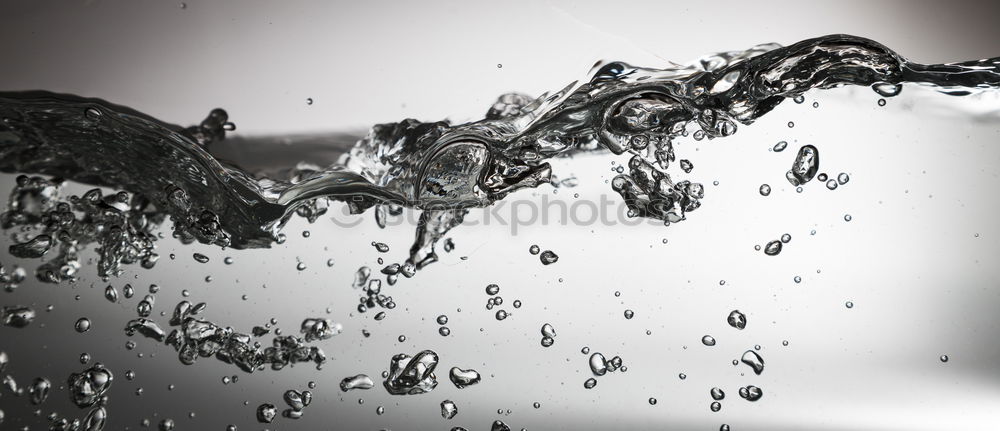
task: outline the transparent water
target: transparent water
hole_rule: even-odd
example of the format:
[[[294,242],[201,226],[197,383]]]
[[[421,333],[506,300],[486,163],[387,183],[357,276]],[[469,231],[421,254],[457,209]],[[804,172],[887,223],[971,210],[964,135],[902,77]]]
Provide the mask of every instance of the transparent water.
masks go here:
[[[12,219],[5,268],[24,267],[27,279],[6,295],[4,305],[28,305],[37,315],[25,328],[2,328],[19,342],[7,348],[9,373],[23,386],[40,375],[56,383],[99,362],[115,373],[106,411],[62,405],[69,397],[51,397],[42,405],[68,418],[107,413],[110,426],[154,426],[169,417],[180,427],[255,427],[263,403],[277,405],[274,427],[417,428],[460,426],[483,429],[499,418],[515,429],[584,428],[625,424],[640,429],[674,426],[703,428],[774,429],[773,417],[790,429],[864,427],[935,429],[954,423],[956,411],[987,422],[995,401],[994,348],[968,332],[996,330],[988,312],[997,302],[984,283],[996,277],[987,263],[997,247],[989,217],[994,202],[981,193],[996,181],[996,61],[929,67],[906,63],[873,41],[842,38],[813,41],[774,52],[774,45],[711,58],[698,69],[644,70],[608,62],[595,68],[583,99],[579,85],[533,110],[503,103],[483,122],[461,125],[382,126],[355,147],[335,166],[253,166],[235,169],[210,156],[227,126],[220,112],[196,128],[183,129],[107,103],[37,93],[4,95],[3,168],[122,188],[148,197],[153,205],[121,214],[81,200],[76,215],[89,214],[79,230],[48,232],[53,247],[39,264],[38,222]],[[261,336],[261,350],[240,361],[228,332],[221,348],[188,336],[176,343],[180,354],[140,320],[130,338],[122,330],[144,313],[168,333],[176,303],[207,304],[196,316],[248,336],[256,326],[303,338],[303,345],[266,351],[275,332]],[[45,424],[24,398],[4,398],[5,423]],[[721,61],[748,77],[776,68],[791,71],[769,91],[735,78]],[[427,378],[428,365],[409,374],[400,362],[388,385],[380,375],[400,353],[435,366],[436,386]],[[612,200],[611,221],[581,222],[579,210]],[[450,376],[452,367],[479,371],[483,381],[460,390]],[[342,391],[341,380],[363,373],[374,379],[374,389]],[[943,316],[936,305],[969,300],[969,313]],[[287,401],[287,390],[310,390],[310,406]],[[810,144],[823,155],[816,170],[800,148]],[[104,205],[125,209],[129,203],[104,189]],[[837,46],[803,62],[794,49],[816,52],[825,43]],[[84,195],[89,186],[65,184],[62,196]],[[692,183],[651,181],[660,170]],[[517,223],[488,220],[496,206]],[[564,224],[555,220],[564,206],[576,219]],[[197,358],[192,349],[226,352],[221,356]],[[822,91],[809,89],[837,83],[864,84]],[[126,234],[104,229],[110,224],[133,226]],[[355,274],[365,266],[381,286]],[[933,395],[914,388],[914,380],[935,388]],[[654,112],[609,122],[621,113]],[[382,202],[411,207],[400,214]],[[323,194],[345,202],[312,201]],[[865,405],[879,409],[853,418]],[[468,225],[447,229],[460,216]],[[903,415],[919,405],[925,415]],[[808,423],[795,414],[812,410]],[[73,241],[97,243],[75,249]],[[150,395],[162,401],[145,408]]]

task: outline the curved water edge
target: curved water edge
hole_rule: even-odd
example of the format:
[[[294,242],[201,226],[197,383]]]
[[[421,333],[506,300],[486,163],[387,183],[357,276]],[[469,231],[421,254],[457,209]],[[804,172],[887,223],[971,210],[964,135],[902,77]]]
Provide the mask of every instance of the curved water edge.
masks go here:
[[[1000,58],[931,66],[910,62],[878,42],[845,34],[804,40],[784,48],[774,44],[706,56],[691,64],[652,69],[616,62],[598,62],[587,80],[574,82],[561,90],[535,98],[513,93],[501,96],[482,120],[459,125],[411,120],[377,125],[333,164],[320,167],[306,160],[275,175],[253,171],[213,156],[211,149],[235,128],[221,109],[214,110],[198,126],[184,128],[102,100],[37,91],[0,93],[0,171],[30,173],[127,190],[133,196],[85,196],[62,208],[57,199],[31,208],[18,200],[53,195],[45,189],[59,184],[43,179],[21,178],[3,220],[4,227],[44,224],[41,234],[51,238],[45,252],[60,242],[63,258],[70,261],[76,246],[94,240],[109,250],[108,241],[124,245],[101,256],[118,262],[102,264],[102,275],[115,273],[119,263],[153,260],[151,224],[169,214],[177,237],[236,248],[267,247],[279,239],[278,230],[294,213],[314,220],[325,212],[328,199],[346,202],[356,214],[371,208],[409,207],[424,210],[408,263],[418,268],[435,260],[434,243],[462,220],[467,208],[487,206],[518,190],[553,182],[548,159],[584,151],[603,151],[633,154],[627,169],[611,182],[629,206],[631,215],[678,223],[699,206],[705,189],[699,184],[673,178],[690,170],[683,162],[676,173],[673,140],[693,133],[693,139],[724,137],[736,133],[738,124],[749,125],[786,99],[794,98],[811,89],[853,85],[870,86],[883,97],[898,95],[904,83],[930,86],[945,94],[966,95],[1000,87]],[[53,221],[53,214],[82,213],[79,223],[106,227],[108,207],[120,212],[111,224],[126,232],[110,238],[80,233]],[[818,151],[797,159],[788,179],[795,184],[809,182],[815,173]]]

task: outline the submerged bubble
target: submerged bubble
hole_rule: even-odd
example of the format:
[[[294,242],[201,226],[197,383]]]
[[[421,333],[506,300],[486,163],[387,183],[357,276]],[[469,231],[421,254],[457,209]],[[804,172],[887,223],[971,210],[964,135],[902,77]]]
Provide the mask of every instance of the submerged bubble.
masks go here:
[[[764,248],[764,253],[769,256],[774,256],[779,254],[782,250],[783,245],[781,241],[777,240],[773,240],[768,242]]]
[[[359,374],[354,376],[345,378],[340,382],[340,389],[344,392],[357,389],[364,390],[370,389],[374,387],[374,383],[370,377],[364,374]]]
[[[771,192],[771,187],[767,184],[762,184],[759,189],[759,191],[760,195],[764,196],[768,196]]]
[[[491,284],[486,287],[486,293],[491,296],[499,294],[500,288],[497,284]]]
[[[112,303],[117,302],[118,298],[118,292],[113,286],[109,285],[105,288],[105,298]]]
[[[785,141],[779,141],[772,147],[772,151],[775,152],[781,152],[787,148],[788,143]]]
[[[753,370],[755,374],[759,375],[763,372],[764,368],[764,362],[761,356],[753,350],[748,350],[744,352],[741,358],[741,362],[750,366]]]
[[[205,256],[204,254],[198,253],[194,253],[193,256],[194,260],[195,260],[200,263],[208,263],[209,261],[209,257]]]
[[[545,250],[540,255],[540,261],[545,265],[549,265],[558,261],[559,256],[550,250]]]
[[[942,363],[948,362],[949,360],[949,356],[947,355],[941,355],[940,358],[939,358]]]
[[[729,325],[737,329],[741,330],[745,328],[747,323],[745,315],[738,310],[734,310],[727,316],[727,321]]]
[[[725,398],[725,394],[723,390],[722,389],[717,387],[713,387],[710,391],[710,394],[713,400],[722,400]]]
[[[819,168],[819,159],[818,150],[815,146],[809,145],[805,145],[800,148],[793,163],[791,170],[789,170],[786,176],[789,182],[794,186],[798,186],[806,183],[812,180],[816,174]]]
[[[714,346],[716,345],[716,341],[713,336],[708,335],[706,335],[702,337],[702,343],[706,346]]]
[[[40,405],[47,399],[51,388],[51,382],[44,378],[41,377],[34,379],[28,389],[30,402],[34,405]]]
[[[595,352],[590,356],[589,361],[589,365],[592,372],[595,376],[601,376],[605,375],[608,371],[608,364],[606,359],[604,355],[598,352]]]
[[[77,320],[75,324],[75,330],[79,333],[83,333],[89,331],[91,326],[91,321],[87,318],[84,317]]]
[[[458,409],[455,403],[450,400],[445,400],[441,402],[441,416],[445,419],[449,420],[455,417],[458,413]]]
[[[840,173],[837,178],[838,184],[843,185],[849,182],[850,178],[848,174],[846,173]]]
[[[594,378],[588,378],[584,383],[584,388],[589,389],[596,387],[598,381]]]
[[[471,369],[466,370],[456,367],[452,367],[449,372],[449,378],[456,388],[461,389],[478,383],[482,380],[480,374],[476,371]]]
[[[259,423],[271,423],[277,415],[278,411],[274,405],[267,403],[259,405],[256,411],[256,417]]]
[[[747,385],[749,386],[739,388],[739,392],[740,396],[748,401],[754,402],[758,400],[763,396],[762,391],[760,388],[753,385]]]

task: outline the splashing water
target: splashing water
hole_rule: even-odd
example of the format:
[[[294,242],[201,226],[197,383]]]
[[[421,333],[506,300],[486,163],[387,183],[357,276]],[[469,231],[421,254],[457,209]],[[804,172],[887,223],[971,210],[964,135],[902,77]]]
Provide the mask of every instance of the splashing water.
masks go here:
[[[78,265],[74,256],[80,245],[97,241],[101,250],[101,275],[116,275],[122,263],[155,264],[150,228],[169,214],[179,239],[239,248],[266,247],[279,239],[278,230],[295,213],[313,221],[327,210],[329,200],[345,201],[355,214],[377,206],[409,207],[422,210],[417,236],[406,261],[418,268],[436,260],[435,243],[461,222],[468,208],[487,206],[516,190],[552,182],[548,159],[584,151],[606,150],[616,154],[633,154],[627,169],[610,183],[630,207],[630,215],[678,223],[702,204],[704,186],[675,178],[667,172],[676,158],[672,140],[695,128],[695,139],[726,137],[736,132],[738,124],[749,125],[788,98],[795,98],[810,89],[852,85],[868,85],[885,98],[899,94],[903,84],[927,85],[947,94],[966,95],[1000,86],[1000,58],[933,66],[913,63],[870,39],[834,34],[783,47],[773,44],[707,56],[690,65],[655,69],[614,62],[598,62],[588,79],[534,99],[517,93],[501,96],[480,121],[457,125],[411,121],[375,125],[367,136],[345,151],[339,162],[324,168],[301,164],[284,175],[257,176],[260,172],[227,164],[211,156],[211,147],[235,129],[224,110],[215,109],[197,126],[183,128],[104,101],[42,92],[0,93],[0,170],[48,175],[132,191],[104,197],[97,190],[67,204],[55,197],[58,184],[39,178],[21,177],[2,220],[4,228],[27,225],[40,227],[40,234],[12,247],[14,253],[35,256],[57,247],[60,252],[41,276],[54,281],[71,276]],[[815,148],[802,147],[788,178],[795,184],[810,180],[819,162]],[[116,226],[96,233],[83,227],[95,224]]]
[[[197,126],[183,128],[104,101],[43,92],[0,93],[0,171],[21,173],[0,220],[0,226],[13,232],[9,254],[22,259],[45,259],[35,270],[36,279],[52,283],[74,280],[81,266],[78,255],[84,246],[94,243],[98,252],[97,273],[106,279],[123,273],[123,265],[156,266],[155,231],[169,216],[178,240],[237,248],[264,248],[283,241],[282,227],[295,214],[315,223],[334,200],[346,203],[354,214],[372,210],[379,227],[406,208],[421,210],[416,237],[403,262],[358,269],[353,286],[363,292],[359,313],[377,307],[393,309],[396,302],[382,292],[381,274],[390,286],[436,260],[435,245],[474,208],[492,205],[518,190],[544,184],[571,187],[576,178],[558,180],[547,160],[588,151],[632,156],[609,183],[629,207],[629,215],[676,224],[700,207],[706,187],[681,178],[696,167],[674,147],[675,139],[691,135],[696,141],[730,136],[790,98],[798,102],[805,91],[848,85],[869,86],[882,97],[896,97],[905,85],[924,85],[945,94],[963,96],[1000,87],[1000,58],[936,66],[912,63],[878,43],[854,36],[834,35],[799,42],[788,47],[761,45],[745,51],[709,55],[690,65],[654,69],[613,62],[596,63],[588,79],[536,98],[515,94],[501,95],[480,121],[454,125],[447,122],[424,123],[411,119],[373,126],[368,135],[352,145],[331,144],[342,156],[328,167],[302,163],[277,169],[231,164],[213,156],[213,148],[235,129],[226,112],[216,108]],[[329,339],[343,331],[340,325],[324,318],[304,318],[299,329],[302,337],[276,335],[270,348],[253,341],[270,331],[256,326],[250,335],[199,317],[205,306],[182,301],[174,308],[169,335],[154,319],[155,291],[136,306],[138,317],[125,324],[126,335],[140,335],[175,348],[182,363],[191,365],[200,357],[214,357],[248,372],[308,362],[321,366],[328,359],[321,349],[308,344]],[[393,395],[420,395],[435,390],[438,355],[424,349],[412,357],[401,353],[392,358],[382,386]],[[99,364],[71,376],[67,383],[75,405],[91,409],[81,423],[83,429],[101,430],[107,417],[105,393],[111,385],[112,373]],[[832,190],[849,182],[846,172],[829,179],[819,171],[819,149],[803,144],[785,177],[794,188],[816,179]],[[590,374],[582,386],[590,390],[608,373],[627,370],[621,358],[595,352],[587,358]],[[36,319],[33,307],[5,306],[0,311],[1,325],[21,329]],[[284,418],[298,419],[312,399],[310,390],[284,392]],[[124,191],[106,194],[98,188],[70,198],[60,194],[65,179]],[[448,378],[458,390],[480,383],[479,372],[452,367]],[[342,392],[374,389],[375,381],[359,373],[340,382]],[[52,386],[46,378],[36,378],[28,388],[32,404],[44,403]],[[0,267],[0,285],[9,290],[25,279],[24,269]],[[738,359],[760,376],[765,361],[752,349]],[[528,251],[546,265],[556,264],[560,256],[533,244]],[[267,402],[255,410],[259,423],[272,423],[279,410]],[[725,319],[732,328],[745,330],[748,317],[735,309]],[[541,326],[541,346],[553,347],[557,332],[546,322]],[[763,390],[751,384],[738,390],[747,401],[760,401]],[[764,254],[775,257],[791,239],[767,241]],[[441,417],[452,420],[459,412],[456,403],[441,401]],[[491,307],[502,303],[496,283],[486,288]],[[713,387],[711,411],[720,411],[724,391]],[[103,292],[107,301],[118,303],[119,291],[110,285]],[[80,334],[89,331],[92,321],[82,317],[74,326]],[[436,319],[442,336],[450,335],[447,315]],[[371,242],[377,253],[390,253],[387,243]],[[706,334],[700,342],[709,348],[716,345],[715,338]],[[209,263],[207,255],[192,253],[195,262]],[[782,152],[790,145],[781,140],[771,150]],[[758,194],[771,195],[771,185],[762,184]],[[122,295],[129,299],[134,291],[126,284]],[[511,429],[500,420],[492,429]],[[510,315],[499,309],[497,321]],[[7,386],[18,387],[11,376]]]

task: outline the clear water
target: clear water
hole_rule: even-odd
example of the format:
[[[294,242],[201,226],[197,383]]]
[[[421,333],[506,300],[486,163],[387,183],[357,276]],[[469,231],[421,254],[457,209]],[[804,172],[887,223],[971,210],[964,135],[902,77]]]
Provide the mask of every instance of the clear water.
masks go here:
[[[518,428],[535,409],[569,428],[583,420],[561,409],[549,414],[543,406],[597,402],[597,392],[619,379],[643,392],[621,403],[673,410],[691,401],[698,413],[668,419],[679,424],[752,424],[796,377],[773,369],[794,367],[794,356],[767,352],[794,347],[796,343],[754,335],[754,326],[777,322],[788,310],[747,309],[727,293],[706,308],[700,328],[674,321],[651,290],[669,280],[675,289],[691,289],[683,272],[696,247],[723,242],[698,220],[704,204],[732,208],[743,199],[795,199],[797,195],[821,196],[821,205],[845,206],[829,194],[889,184],[893,165],[869,172],[850,159],[877,157],[882,165],[905,159],[890,140],[871,150],[810,143],[818,138],[786,136],[821,123],[783,118],[763,126],[768,161],[727,172],[712,169],[711,147],[751,132],[782,109],[822,112],[833,131],[851,129],[840,109],[882,109],[898,100],[925,105],[954,94],[951,110],[965,122],[975,122],[977,110],[995,109],[999,59],[948,65],[916,65],[871,40],[831,35],[782,48],[774,45],[708,56],[691,65],[652,70],[614,62],[596,64],[589,78],[537,99],[515,94],[501,96],[482,121],[465,124],[404,122],[378,125],[355,145],[329,144],[342,154],[336,164],[275,166],[272,158],[234,164],[213,156],[234,127],[224,112],[216,109],[198,126],[182,128],[107,102],[39,92],[0,94],[0,170],[20,174],[1,222],[11,238],[2,283],[11,292],[2,312],[3,331],[19,340],[61,345],[60,335],[46,335],[44,305],[14,302],[34,280],[70,286],[133,315],[129,319],[104,321],[95,316],[71,316],[70,333],[89,335],[100,329],[124,352],[113,367],[100,358],[103,350],[76,344],[89,358],[61,357],[59,372],[39,378],[23,367],[7,387],[42,405],[61,377],[77,409],[60,409],[54,418],[33,417],[5,404],[5,421],[27,424],[78,420],[94,429],[116,417],[115,403],[105,393],[142,398],[143,385],[129,385],[128,369],[176,355],[187,382],[166,384],[197,390],[205,372],[227,387],[262,373],[289,373],[319,384],[300,383],[263,396],[241,387],[231,400],[240,415],[220,426],[306,426],[313,402],[353,404],[352,422],[374,428],[395,409],[400,424],[422,424],[428,411],[438,416],[436,427],[463,419],[469,404]],[[526,225],[533,238],[513,253],[470,256],[460,240],[447,241],[476,209],[500,206],[508,199],[551,185],[558,196],[613,190],[632,220],[652,220],[642,226],[588,226],[618,235],[627,228],[657,236],[638,243],[609,238],[590,249],[578,243],[544,244],[544,234]],[[811,255],[794,248],[830,225],[792,231],[795,215],[767,215],[778,227],[762,227],[733,266],[718,269],[710,286],[719,290],[775,281],[762,274],[727,275],[746,265],[781,265],[766,260]],[[568,312],[549,322],[540,310],[592,300],[569,291],[565,283],[595,283],[565,260],[592,261],[613,251],[621,256],[654,255],[653,247],[674,247],[697,235],[681,258],[617,264],[606,296],[620,309],[598,313]],[[545,274],[544,293],[529,294],[523,286],[507,288],[501,272],[462,272],[459,257],[423,284],[425,265],[441,259],[440,250],[494,266]],[[587,339],[584,321],[641,323],[640,342]],[[346,228],[330,233],[331,208],[365,216],[367,243],[351,244]],[[837,263],[811,259],[811,264],[781,269],[784,285],[807,285]],[[285,299],[286,317],[240,316],[232,310],[259,294],[262,308],[274,316],[285,311],[266,307],[270,294]],[[381,238],[381,229],[419,210],[415,237],[404,243]],[[872,87],[871,98],[802,103],[839,86]],[[491,394],[500,410],[457,398],[486,385],[527,388]],[[741,378],[725,390],[743,399],[721,398],[706,377],[735,370]],[[710,367],[682,354],[696,348],[725,349],[725,357]],[[562,355],[541,373],[495,374],[506,367],[533,367],[546,355]],[[162,428],[189,415],[154,409],[141,417]],[[449,356],[443,343],[473,344],[482,336],[494,347]],[[293,264],[270,262],[266,247],[295,249]],[[667,389],[653,378],[660,371],[700,391]],[[735,211],[704,216],[723,224],[760,217]],[[431,295],[434,310],[414,311],[405,299]],[[690,341],[677,344],[641,341],[663,331]],[[854,223],[854,212],[838,208],[838,223]],[[837,299],[838,311],[854,310],[854,297]],[[855,231],[851,237],[861,247],[874,234]],[[314,294],[295,291],[293,284],[316,284]],[[483,428],[494,421],[478,417],[465,428]],[[882,201],[853,204],[864,215]],[[324,241],[322,251],[304,244],[316,236]],[[806,326],[811,316],[783,317]],[[462,293],[433,290],[443,282]],[[964,200],[938,209],[960,211]],[[810,341],[828,343],[837,339],[815,335]],[[767,172],[766,183],[745,174]],[[142,421],[131,417],[121,423],[141,427]],[[496,226],[469,227],[496,234]],[[216,318],[217,308],[235,322]],[[89,192],[81,183],[104,187]],[[354,343],[379,345],[357,350]],[[382,399],[376,407],[361,400]]]

